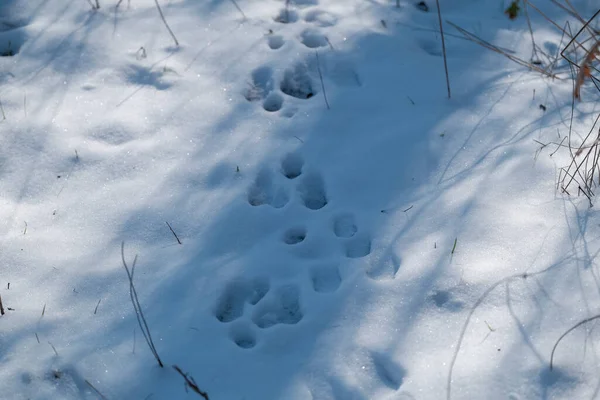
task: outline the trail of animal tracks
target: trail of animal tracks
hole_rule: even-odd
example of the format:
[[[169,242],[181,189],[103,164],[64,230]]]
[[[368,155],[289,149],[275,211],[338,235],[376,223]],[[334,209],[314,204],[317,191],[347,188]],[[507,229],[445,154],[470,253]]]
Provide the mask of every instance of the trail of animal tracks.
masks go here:
[[[561,145],[571,126],[572,81],[567,62],[557,57],[554,81],[468,40],[456,29],[445,23],[445,42],[452,98],[448,99],[436,2],[351,0],[160,1],[161,11],[180,46],[175,44],[152,0],[90,2],[61,0],[5,0],[0,6],[0,181],[0,295],[5,314],[0,317],[0,397],[4,399],[179,399],[206,396],[212,399],[592,399],[599,393],[600,337],[594,321],[573,331],[558,345],[550,371],[550,354],[557,339],[574,324],[600,311],[597,257],[600,246],[600,219],[586,198],[555,191],[559,169],[570,162],[569,150]],[[510,1],[440,0],[442,18],[526,61],[532,57],[531,34],[553,61],[567,41],[539,13],[529,10],[532,33],[523,14],[511,21],[504,12]],[[572,140],[582,137],[590,130],[598,109],[598,91],[587,81],[573,114]],[[582,24],[551,2],[538,7],[562,27],[568,20],[575,32]],[[588,19],[596,10],[594,1],[570,2]],[[165,368],[160,368],[146,342],[148,331]],[[135,291],[122,264],[121,242]],[[137,321],[137,300],[145,319]]]

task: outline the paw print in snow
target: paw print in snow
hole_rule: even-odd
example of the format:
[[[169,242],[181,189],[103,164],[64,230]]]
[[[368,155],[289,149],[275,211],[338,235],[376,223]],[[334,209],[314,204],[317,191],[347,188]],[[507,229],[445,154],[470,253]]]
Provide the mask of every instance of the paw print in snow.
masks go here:
[[[273,183],[273,175],[269,169],[262,169],[258,174],[253,184],[249,189],[248,194],[248,203],[253,206],[269,205],[275,208],[282,208],[289,202],[289,196],[285,190],[285,189]]]
[[[266,329],[279,324],[294,325],[301,321],[303,317],[300,301],[300,290],[296,285],[292,284],[283,285],[271,290],[268,280],[260,278],[251,281],[242,279],[231,282],[224,290],[215,307],[215,317],[222,323],[230,324],[229,337],[237,346],[243,349],[251,349],[257,345],[257,337],[254,326],[260,329]],[[247,312],[246,308],[253,309],[247,313],[251,316],[245,319],[243,317]]]

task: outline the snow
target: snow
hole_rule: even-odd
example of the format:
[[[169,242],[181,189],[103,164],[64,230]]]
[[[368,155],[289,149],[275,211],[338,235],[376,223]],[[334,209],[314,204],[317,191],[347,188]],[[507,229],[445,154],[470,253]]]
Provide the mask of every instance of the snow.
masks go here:
[[[163,399],[200,398],[171,366],[181,367],[211,399],[538,399],[594,398],[598,391],[598,335],[593,322],[570,333],[557,347],[552,371],[549,358],[556,340],[575,324],[600,310],[596,258],[600,245],[600,221],[585,197],[556,191],[559,169],[570,162],[568,149],[550,144],[568,135],[573,87],[566,62],[560,62],[553,80],[466,40],[449,23],[444,23],[452,97],[448,100],[435,2],[427,1],[429,12],[418,10],[415,1],[387,1],[291,0],[287,12],[284,1],[235,0],[243,16],[232,1],[160,1],[161,8],[180,45],[176,47],[151,0],[101,1],[98,11],[82,0],[5,0],[0,6],[0,51],[9,41],[14,57],[0,57],[0,97],[5,118],[0,124],[0,295],[7,314],[0,317],[0,397],[4,399]],[[525,17],[510,21],[504,13],[509,1],[440,0],[443,18],[525,60],[531,59],[531,38]],[[573,116],[573,140],[577,142],[589,131],[597,114],[597,90],[588,81]],[[131,303],[129,282],[121,258],[121,243],[127,264],[135,267],[134,284],[157,351],[166,368],[160,368],[146,344]],[[560,32],[530,8],[535,41],[554,55],[566,44]],[[582,25],[553,4],[538,4],[561,27],[568,20],[575,32]],[[585,19],[596,11],[593,1],[571,1]]]

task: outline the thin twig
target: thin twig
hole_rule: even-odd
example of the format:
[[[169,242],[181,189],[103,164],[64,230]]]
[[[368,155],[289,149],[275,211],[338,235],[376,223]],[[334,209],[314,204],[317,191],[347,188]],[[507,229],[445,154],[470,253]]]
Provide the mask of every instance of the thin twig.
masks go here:
[[[193,391],[198,394],[206,400],[209,400],[209,397],[207,393],[200,390],[193,377],[189,376],[190,375],[185,373],[176,365],[171,366],[183,377],[185,381],[186,387],[188,387]]]
[[[1,294],[0,297],[0,315],[5,315],[5,312],[2,302]]]
[[[101,299],[99,299],[94,311],[94,315],[98,314],[97,313],[97,311],[101,301]]]
[[[561,53],[560,50],[562,47],[564,38],[565,38],[566,29],[568,28],[570,30],[569,20],[565,23],[565,27],[561,35],[561,38],[558,46],[557,49],[555,57],[551,64],[549,71],[552,73],[552,72],[558,63],[559,58]]]
[[[158,2],[158,0],[155,0],[155,3],[161,18],[164,24],[169,32],[175,43],[176,47],[179,47],[179,43],[177,39],[167,22],[165,18],[161,8]]]
[[[54,345],[49,341],[48,342],[48,343],[52,348],[58,358],[59,355]]]
[[[550,158],[551,157],[562,147],[562,144],[566,138],[566,137],[567,136],[563,137],[561,141],[557,146],[556,150],[550,154]]]
[[[322,74],[320,66],[320,62],[319,58],[318,51],[315,51],[317,62],[317,67],[323,92],[324,97],[326,105],[328,110],[330,109],[330,106],[327,98],[326,91]]]
[[[6,120],[6,116],[4,110],[1,100],[0,101],[0,112],[2,113],[3,121]]]
[[[169,223],[165,221],[170,230],[176,239],[179,245],[183,245],[182,244],[181,240],[180,240],[175,232]]]
[[[103,400],[107,400],[107,397],[105,396],[97,389],[86,379],[84,380],[87,385]]]
[[[438,15],[439,24],[439,28],[441,36],[442,48],[444,64],[447,87],[448,97],[450,100],[451,96],[451,93],[449,77],[447,62],[447,59],[445,43],[443,28],[441,13],[440,5],[439,4],[439,0],[436,0]]]
[[[242,15],[244,21],[248,19],[247,18],[245,14],[239,6],[235,0],[231,0],[231,1],[238,10]],[[288,13],[287,8],[287,2],[286,5],[286,14]],[[289,22],[289,16],[288,19],[286,22]]]

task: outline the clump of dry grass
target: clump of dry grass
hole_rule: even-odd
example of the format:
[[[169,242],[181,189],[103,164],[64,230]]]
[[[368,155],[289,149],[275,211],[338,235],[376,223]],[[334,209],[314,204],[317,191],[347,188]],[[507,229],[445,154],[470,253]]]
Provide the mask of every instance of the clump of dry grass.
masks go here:
[[[573,82],[573,97],[571,107],[571,118],[567,146],[569,150],[571,160],[568,166],[560,170],[557,189],[568,195],[574,194],[586,196],[591,207],[593,203],[592,199],[595,195],[595,187],[600,184],[600,130],[598,126],[600,114],[597,115],[586,136],[579,140],[577,145],[572,144],[572,134],[573,116],[575,108],[575,100],[581,101],[583,88],[587,82],[592,82],[600,93],[600,71],[598,67],[600,63],[600,31],[598,30],[600,9],[590,18],[584,21],[571,6],[571,14],[576,16],[577,20],[583,24],[576,34],[570,34],[571,39],[561,52],[561,56],[570,64]]]

